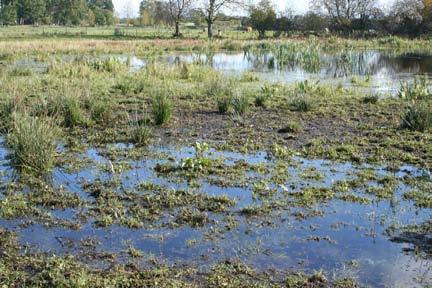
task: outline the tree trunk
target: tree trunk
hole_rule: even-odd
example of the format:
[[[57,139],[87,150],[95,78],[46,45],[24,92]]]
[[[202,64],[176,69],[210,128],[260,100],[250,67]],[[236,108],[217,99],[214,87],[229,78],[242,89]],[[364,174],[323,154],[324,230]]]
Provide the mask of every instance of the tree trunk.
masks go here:
[[[208,34],[208,38],[211,39],[212,39],[213,35],[213,28],[212,24],[213,24],[211,20],[209,21],[207,21],[208,27],[208,32],[207,30]]]
[[[176,21],[175,24],[175,30],[174,37],[180,37],[181,35],[180,30],[179,21]]]

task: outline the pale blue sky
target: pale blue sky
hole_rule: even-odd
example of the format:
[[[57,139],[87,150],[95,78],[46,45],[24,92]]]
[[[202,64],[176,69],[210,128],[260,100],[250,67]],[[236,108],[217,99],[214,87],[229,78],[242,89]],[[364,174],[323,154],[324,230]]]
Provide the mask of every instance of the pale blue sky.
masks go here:
[[[286,7],[289,7],[297,13],[303,13],[308,10],[309,4],[309,0],[273,0],[278,10],[285,10]],[[121,16],[125,16],[128,9],[129,6],[129,10],[133,15],[137,15],[139,4],[142,0],[113,0],[117,13],[121,15]],[[379,0],[381,5],[387,6],[395,0]]]

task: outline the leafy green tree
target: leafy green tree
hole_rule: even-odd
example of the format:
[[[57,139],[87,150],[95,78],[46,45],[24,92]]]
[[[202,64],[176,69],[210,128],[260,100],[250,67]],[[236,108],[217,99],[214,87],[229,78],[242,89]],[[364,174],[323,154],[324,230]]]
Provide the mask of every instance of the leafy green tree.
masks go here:
[[[17,16],[19,20],[20,24],[37,24],[41,22],[45,18],[47,11],[46,0],[17,0]]]
[[[156,0],[144,0],[140,2],[139,10],[140,18],[140,23],[143,25],[150,25],[154,23],[155,23]]]
[[[54,23],[61,25],[79,25],[85,23],[89,18],[89,10],[87,4],[85,0],[51,0],[50,7],[50,12]]]
[[[255,6],[250,6],[250,18],[252,27],[258,31],[260,39],[265,37],[265,32],[274,28],[276,21],[276,13],[274,8],[269,0],[262,0]]]
[[[0,14],[0,22],[4,25],[12,25],[16,24],[17,16],[17,9],[15,3],[12,1],[2,1],[1,4],[0,9],[1,7]]]
[[[90,10],[93,12],[94,16],[94,21],[96,25],[112,25],[114,22],[114,6],[112,2],[112,0],[87,0],[87,4]]]

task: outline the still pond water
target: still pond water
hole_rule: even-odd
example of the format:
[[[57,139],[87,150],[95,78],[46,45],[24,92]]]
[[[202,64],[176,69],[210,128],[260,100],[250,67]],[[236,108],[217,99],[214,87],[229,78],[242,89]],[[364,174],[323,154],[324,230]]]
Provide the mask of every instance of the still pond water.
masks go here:
[[[353,88],[366,93],[390,94],[394,95],[402,82],[411,82],[416,77],[432,78],[432,55],[427,53],[396,53],[391,51],[366,50],[362,51],[357,50],[339,54],[321,54],[318,66],[310,67],[296,63],[292,63],[281,65],[276,57],[271,52],[258,54],[240,52],[234,53],[213,53],[209,54],[187,53],[168,54],[157,57],[152,60],[173,65],[184,63],[195,63],[210,66],[228,75],[235,76],[240,76],[245,73],[253,73],[261,79],[274,82],[280,82],[288,84],[306,80],[319,82],[323,84]],[[129,55],[107,55],[102,57],[115,57],[128,63],[132,71],[143,68],[150,59]],[[30,57],[16,61],[13,65],[19,67],[29,67],[37,71],[43,72],[48,68],[48,62],[36,61]],[[69,56],[60,57],[61,61],[71,61],[86,58],[86,56]]]
[[[225,195],[237,202],[227,213],[208,213],[209,222],[201,227],[192,227],[188,225],[170,226],[175,220],[175,213],[167,213],[158,221],[146,223],[139,229],[130,229],[120,225],[97,228],[95,220],[89,217],[78,231],[62,227],[46,227],[37,221],[30,225],[20,225],[30,219],[0,220],[0,226],[17,232],[22,243],[28,246],[30,250],[61,254],[82,252],[84,242],[97,243],[95,251],[116,253],[121,261],[128,261],[127,248],[134,247],[144,252],[145,260],[150,255],[170,263],[193,263],[205,269],[213,263],[227,259],[240,259],[260,270],[269,268],[302,270],[310,273],[322,269],[331,277],[354,277],[364,284],[374,287],[414,287],[432,283],[432,262],[405,250],[413,248],[413,244],[393,242],[385,230],[392,226],[398,227],[409,224],[420,224],[432,218],[432,210],[416,208],[413,203],[404,199],[402,194],[412,189],[403,179],[414,177],[429,177],[428,171],[405,165],[395,170],[384,167],[346,163],[338,163],[322,160],[308,160],[297,157],[291,159],[281,168],[281,162],[266,152],[247,154],[210,150],[206,157],[220,160],[227,168],[238,164],[245,168],[236,181],[222,185],[211,176],[198,177],[193,185],[184,178],[164,175],[154,172],[158,163],[177,165],[189,157],[194,157],[195,150],[191,147],[172,147],[156,146],[151,149],[155,154],[143,156],[142,160],[117,157],[114,167],[127,162],[129,168],[114,176],[105,168],[110,162],[106,155],[126,154],[134,146],[119,144],[102,149],[90,148],[84,153],[78,153],[74,156],[86,162],[86,166],[73,172],[66,166],[58,168],[52,173],[52,182],[55,187],[61,187],[94,205],[95,199],[86,189],[89,183],[109,181],[114,177],[120,177],[114,189],[119,193],[126,191],[138,191],[140,183],[150,183],[173,190],[196,189],[207,195]],[[345,193],[372,200],[367,203],[344,201],[337,197],[308,206],[293,204],[294,194],[309,188],[330,188],[340,182],[355,179],[365,172],[375,174],[378,179],[389,177],[396,179],[397,183],[393,187],[394,196],[390,199],[379,199],[367,192],[368,187],[381,187],[380,181],[369,181],[366,186],[353,189]],[[256,217],[246,217],[239,212],[246,207],[258,206],[265,202],[277,207],[276,203],[289,203],[283,209],[276,208],[269,214]],[[50,210],[52,217],[67,221],[78,221],[85,209]],[[1,147],[0,152],[2,183],[13,181],[14,174],[7,159],[8,151]],[[257,196],[253,191],[260,183],[266,183],[270,196]],[[272,181],[275,171],[280,175],[287,175],[282,184],[277,184]],[[233,229],[226,229],[228,215],[238,223]]]

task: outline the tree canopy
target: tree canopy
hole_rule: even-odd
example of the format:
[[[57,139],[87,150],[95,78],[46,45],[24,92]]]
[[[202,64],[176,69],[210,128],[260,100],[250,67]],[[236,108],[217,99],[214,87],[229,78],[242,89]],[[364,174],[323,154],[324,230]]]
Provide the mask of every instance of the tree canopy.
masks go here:
[[[109,25],[113,23],[114,7],[112,0],[0,0],[0,21],[3,25],[24,24],[46,24],[69,25],[79,25],[83,24],[90,25]]]

